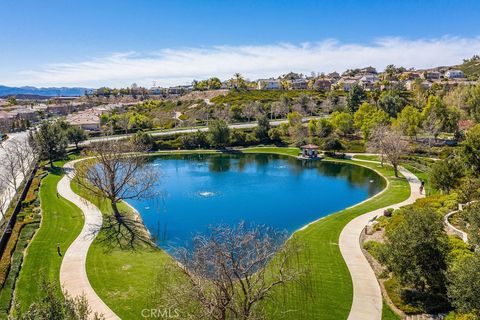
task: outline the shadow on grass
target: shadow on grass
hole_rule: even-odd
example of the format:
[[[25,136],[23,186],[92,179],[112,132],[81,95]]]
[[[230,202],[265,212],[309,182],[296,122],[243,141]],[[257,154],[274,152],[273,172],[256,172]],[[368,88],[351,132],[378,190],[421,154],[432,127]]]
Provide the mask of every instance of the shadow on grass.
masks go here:
[[[105,248],[107,252],[116,249],[136,251],[148,247],[154,248],[155,246],[150,236],[150,235],[141,221],[137,219],[123,216],[120,219],[110,215],[104,217],[103,225],[100,229],[98,240]]]

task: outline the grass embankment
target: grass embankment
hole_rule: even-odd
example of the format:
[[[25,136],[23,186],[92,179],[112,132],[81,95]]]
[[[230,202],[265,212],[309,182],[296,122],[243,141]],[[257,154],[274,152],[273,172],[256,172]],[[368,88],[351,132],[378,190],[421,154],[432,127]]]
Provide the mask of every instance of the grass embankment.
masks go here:
[[[169,255],[159,248],[147,244],[137,239],[131,247],[127,239],[117,239],[121,232],[127,232],[122,226],[120,233],[109,229],[102,229],[89,250],[87,258],[87,274],[91,285],[106,304],[122,319],[141,319],[141,310],[153,306],[151,301],[153,289],[166,264],[173,261]],[[98,206],[104,215],[104,228],[112,213],[111,208],[107,200],[100,201],[80,188],[78,184],[72,183],[72,188],[75,192]],[[122,203],[118,207],[127,219],[132,219],[135,213],[129,206]],[[139,233],[144,232],[143,226],[135,225]]]
[[[300,255],[301,262],[309,268],[309,275],[301,282],[292,284],[274,296],[269,308],[277,319],[280,313],[288,318],[303,319],[346,319],[350,310],[353,293],[351,278],[338,246],[339,235],[344,226],[352,219],[364,213],[405,200],[410,195],[407,180],[394,178],[392,170],[388,167],[378,167],[378,164],[361,163],[361,165],[375,169],[387,178],[390,183],[387,191],[355,207],[343,210],[318,221],[294,235],[307,248]],[[112,242],[107,231],[103,230],[90,249],[87,260],[87,273],[91,284],[102,299],[123,319],[138,319],[141,311],[150,305],[150,292],[162,270],[163,264],[173,261],[164,251],[147,246],[140,246],[132,250],[127,248],[111,247]],[[243,149],[247,153],[271,153],[295,156],[300,152],[297,148],[269,148]],[[105,201],[97,201],[74,185],[71,185],[75,192],[97,204],[106,215],[110,214],[110,208]],[[122,211],[130,211],[125,206]],[[351,163],[354,161],[338,160]]]
[[[45,280],[59,284],[59,273],[62,257],[57,254],[57,243],[59,243],[62,251],[65,252],[70,245],[80,232],[84,222],[83,216],[79,208],[74,205],[57,194],[56,188],[59,181],[63,175],[61,168],[54,168],[42,181],[39,194],[41,203],[42,217],[40,228],[28,247],[22,268],[17,283],[15,291],[15,303],[19,303],[22,309],[27,309],[31,303],[37,301],[44,296],[42,288],[42,281]],[[63,162],[56,162],[55,166],[63,166]],[[60,288],[58,294],[61,295]]]
[[[410,192],[408,182],[403,178],[395,178],[392,170],[389,166],[381,167],[375,163],[361,163],[345,160],[332,160],[362,165],[376,170],[390,181],[388,189],[381,194],[365,202],[351,208],[346,209],[313,223],[307,228],[297,232],[294,236],[307,248],[300,256],[300,260],[304,262],[310,272],[304,281],[287,286],[283,292],[278,292],[274,298],[275,303],[271,306],[272,312],[289,314],[296,319],[346,319],[349,313],[353,295],[353,289],[350,274],[341,254],[338,245],[339,235],[346,224],[354,218],[364,213],[402,201],[408,198]],[[291,149],[283,154],[292,155],[293,151]],[[260,150],[250,149],[246,152],[257,152]],[[275,153],[283,153],[281,149],[277,149]]]

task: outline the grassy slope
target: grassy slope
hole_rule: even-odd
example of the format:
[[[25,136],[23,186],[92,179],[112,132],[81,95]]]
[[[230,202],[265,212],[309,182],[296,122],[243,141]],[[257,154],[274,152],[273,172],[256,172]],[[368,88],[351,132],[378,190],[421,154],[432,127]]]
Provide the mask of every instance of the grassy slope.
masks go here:
[[[309,274],[303,283],[291,285],[282,293],[277,294],[273,308],[287,312],[295,311],[295,319],[346,319],[350,310],[353,293],[351,278],[338,246],[338,241],[341,231],[346,224],[355,217],[372,210],[405,200],[409,195],[408,184],[405,179],[395,179],[392,171],[389,167],[381,168],[376,164],[362,163],[361,164],[375,169],[390,180],[388,191],[364,203],[329,216],[314,223],[304,230],[296,233],[295,237],[306,245],[307,249],[301,258],[309,268]]]
[[[145,245],[140,245],[135,250],[115,248],[110,247],[111,242],[106,240],[106,231],[101,231],[89,250],[87,258],[87,272],[90,283],[102,300],[108,305],[123,319],[140,319],[141,310],[150,305],[150,295],[156,279],[161,273],[165,264],[173,260],[162,250]],[[106,216],[111,214],[111,208],[106,201],[99,201],[81,190],[76,184],[72,182],[72,190],[96,204]],[[119,207],[125,215],[133,215],[132,209],[121,203]]]
[[[344,210],[318,221],[305,230],[297,232],[295,236],[309,248],[301,255],[302,262],[309,265],[310,271],[306,281],[289,286],[284,292],[277,292],[271,307],[282,312],[295,311],[295,319],[343,319],[347,317],[350,307],[353,293],[350,275],[338,248],[338,237],[344,226],[353,218],[363,213],[404,200],[409,196],[408,183],[403,179],[395,179],[390,168],[377,168],[376,164],[363,164],[374,168],[390,179],[389,191],[353,208]],[[91,247],[87,260],[87,272],[92,285],[100,296],[118,315],[125,319],[136,319],[142,309],[149,305],[149,290],[155,282],[155,278],[162,269],[161,265],[171,259],[164,251],[147,248],[142,248],[135,251],[116,249],[109,252],[101,241],[102,233]],[[283,154],[294,156],[298,154],[298,148],[252,148],[244,151],[256,153],[261,152]],[[103,212],[108,213],[110,209],[106,204],[97,202]],[[74,191],[88,198],[77,187],[73,185]]]
[[[463,71],[467,77],[477,80],[480,75],[480,61],[476,60],[477,61],[469,61],[457,66],[458,68],[459,69]]]
[[[51,172],[42,181],[39,194],[41,202],[42,214],[42,220],[40,228],[27,249],[27,253],[17,283],[15,293],[16,303],[20,303],[22,308],[26,308],[33,302],[42,297],[42,279],[58,283],[59,279],[59,272],[62,259],[57,253],[57,243],[60,243],[60,247],[64,251],[79,234],[84,222],[83,216],[80,210],[73,204],[61,197],[57,197],[56,187],[63,174],[60,169]],[[60,162],[55,165],[62,165]]]

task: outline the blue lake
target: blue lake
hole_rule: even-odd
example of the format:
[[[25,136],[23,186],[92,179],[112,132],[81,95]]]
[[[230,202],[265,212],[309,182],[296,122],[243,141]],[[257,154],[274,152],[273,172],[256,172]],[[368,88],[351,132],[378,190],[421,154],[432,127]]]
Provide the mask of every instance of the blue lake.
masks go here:
[[[227,224],[234,225],[241,221],[269,226],[292,232],[317,219],[357,203],[381,191],[385,186],[385,180],[370,169],[349,164],[310,160],[299,160],[286,156],[262,154],[236,154],[230,155],[216,154],[208,155],[163,156],[153,159],[150,170],[159,170],[160,178],[157,187],[158,195],[154,198],[129,201],[141,214],[145,224],[160,246],[168,250],[176,246],[186,246],[196,233],[208,231],[208,225]]]

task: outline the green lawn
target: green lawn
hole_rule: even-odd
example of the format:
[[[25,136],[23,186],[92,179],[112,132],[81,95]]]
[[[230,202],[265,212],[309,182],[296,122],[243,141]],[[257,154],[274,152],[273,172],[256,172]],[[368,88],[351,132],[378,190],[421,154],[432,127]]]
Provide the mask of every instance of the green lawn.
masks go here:
[[[355,155],[354,158],[357,159],[361,160],[376,161],[380,161],[380,159],[378,155]]]
[[[399,320],[402,318],[396,314],[385,302],[383,302],[382,315],[382,320]]]
[[[15,301],[21,305],[22,309],[28,308],[31,303],[36,301],[43,296],[42,287],[42,279],[49,281],[59,283],[59,272],[62,259],[57,253],[57,243],[59,243],[63,252],[67,249],[80,232],[84,222],[83,216],[80,210],[73,204],[61,197],[57,197],[56,187],[63,174],[61,168],[51,171],[42,181],[39,193],[41,203],[42,217],[40,228],[29,245],[17,283],[15,291]],[[64,164],[58,161],[57,166],[61,166]]]
[[[379,167],[378,164],[360,163],[362,165],[373,168],[389,179],[390,184],[387,191],[382,194],[352,208],[344,210],[313,223],[305,230],[297,232],[295,236],[307,248],[300,258],[308,268],[309,272],[304,281],[288,286],[284,292],[279,292],[274,298],[276,302],[272,305],[272,309],[286,313],[295,312],[295,319],[346,319],[350,310],[353,294],[353,289],[349,272],[338,247],[338,241],[341,231],[348,222],[359,215],[379,208],[403,201],[408,198],[410,192],[407,181],[403,178],[398,179],[394,177],[392,168],[386,167]]]
[[[151,301],[151,294],[156,282],[157,277],[161,276],[166,263],[174,261],[164,251],[137,241],[134,248],[120,248],[117,242],[113,241],[106,230],[102,230],[93,243],[89,250],[87,258],[87,275],[92,286],[105,303],[110,306],[113,311],[123,319],[140,319],[142,309],[154,306]],[[110,216],[112,211],[107,201],[100,201],[89,194],[81,190],[77,184],[72,183],[72,189],[78,194],[94,203],[99,207],[106,217]],[[119,209],[127,216],[133,216],[132,210],[124,204],[120,204]]]
[[[396,179],[391,168],[371,163],[357,163],[347,160],[333,160],[358,164],[375,169],[387,178],[390,183],[387,191],[355,207],[338,212],[314,223],[304,230],[293,235],[306,247],[299,257],[301,263],[307,267],[310,272],[297,283],[291,284],[283,290],[275,293],[268,307],[274,318],[279,319],[281,315],[290,319],[347,319],[353,295],[351,278],[338,247],[338,240],[341,230],[351,219],[366,212],[405,200],[409,195],[408,184],[404,178]],[[135,250],[117,248],[112,249],[106,245],[107,232],[103,231],[94,242],[87,257],[87,274],[92,285],[101,298],[123,319],[137,319],[143,308],[151,306],[149,293],[156,282],[156,277],[161,276],[164,264],[172,259],[161,250],[141,245]],[[272,153],[296,156],[300,150],[296,148],[266,148],[246,148],[242,152],[255,153]],[[73,185],[74,191],[96,202],[106,215],[111,210],[106,203],[96,201]]]

